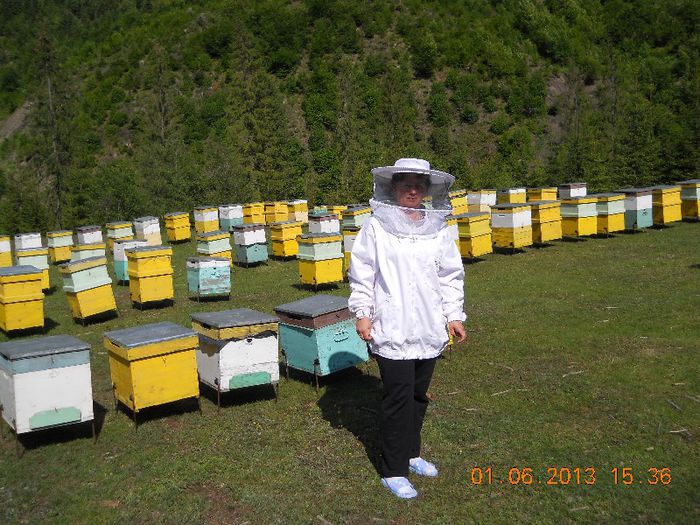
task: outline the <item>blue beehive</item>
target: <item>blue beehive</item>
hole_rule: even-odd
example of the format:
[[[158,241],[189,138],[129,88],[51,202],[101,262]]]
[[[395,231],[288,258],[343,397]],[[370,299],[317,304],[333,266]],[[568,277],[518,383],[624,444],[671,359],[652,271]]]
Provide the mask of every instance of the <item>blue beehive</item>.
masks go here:
[[[250,264],[267,261],[269,257],[268,252],[267,244],[261,243],[257,243],[245,246],[236,244],[234,247],[235,254],[234,259],[235,262],[245,264]]]
[[[653,219],[652,190],[649,188],[624,188],[616,192],[625,194],[625,230],[633,230],[647,228],[653,226]]]
[[[230,266],[230,262],[228,258],[222,257],[192,257],[187,259],[187,270],[188,288],[190,293],[198,297],[229,296],[231,291]]]
[[[280,337],[282,350],[287,365],[295,369],[312,373],[317,376],[324,376],[369,360],[366,343],[360,339],[355,330],[354,316],[349,312],[347,298],[327,295],[317,295],[274,308],[280,319]]]

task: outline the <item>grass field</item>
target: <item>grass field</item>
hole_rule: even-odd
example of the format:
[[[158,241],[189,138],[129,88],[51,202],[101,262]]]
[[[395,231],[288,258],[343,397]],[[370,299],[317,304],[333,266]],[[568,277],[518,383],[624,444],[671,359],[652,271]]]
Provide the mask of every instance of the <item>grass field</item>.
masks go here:
[[[424,431],[424,456],[435,461],[442,472],[437,479],[415,479],[420,498],[401,502],[381,487],[373,463],[377,456],[380,385],[375,362],[367,373],[355,368],[324,379],[318,395],[308,375],[296,374],[281,382],[278,402],[269,387],[229,393],[217,413],[214,395],[202,386],[202,416],[190,401],[144,411],[137,431],[125,411],[113,412],[107,358],[100,335],[109,330],[168,319],[189,326],[189,313],[245,306],[272,313],[273,306],[312,294],[297,287],[297,261],[272,261],[258,268],[234,268],[231,301],[199,303],[187,300],[185,258],[195,253],[193,243],[174,247],[176,305],[142,312],[131,308],[127,287],[114,285],[120,317],[84,328],[72,321],[57,271],[52,268],[53,293],[46,298],[46,311],[52,322],[49,334],[73,334],[92,344],[92,367],[99,436],[93,445],[88,426],[31,434],[22,439],[27,451],[18,460],[11,435],[0,441],[0,523],[334,523],[569,523],[687,523],[700,521],[700,368],[700,224],[683,223],[667,229],[579,242],[562,242],[511,256],[495,254],[465,266],[469,339],[438,365]],[[472,468],[492,468],[493,484],[472,484]],[[670,469],[671,483],[648,484],[651,468]],[[547,485],[554,467],[566,481],[565,466],[573,472],[570,484]],[[622,468],[632,469],[633,484],[622,484]],[[347,283],[327,293],[349,295]],[[595,469],[595,483],[591,483],[589,466]],[[611,469],[618,468],[618,485]]]

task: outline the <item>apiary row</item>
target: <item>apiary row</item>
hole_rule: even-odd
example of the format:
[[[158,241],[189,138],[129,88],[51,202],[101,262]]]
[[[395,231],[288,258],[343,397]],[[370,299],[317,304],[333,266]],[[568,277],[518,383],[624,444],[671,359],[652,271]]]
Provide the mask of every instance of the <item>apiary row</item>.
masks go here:
[[[318,378],[368,361],[367,347],[354,330],[353,317],[347,307],[347,298],[318,295],[276,307],[277,316],[244,308],[214,312],[191,314],[191,329],[171,322],[155,323],[103,333],[103,344],[107,352],[115,406],[120,403],[131,411],[135,422],[138,413],[147,408],[189,398],[200,398],[200,383],[216,392],[218,405],[222,393],[253,386],[270,385],[277,391],[281,365],[315,375],[317,388]],[[94,420],[90,352],[90,345],[72,336],[60,335],[0,343],[0,410],[2,418],[17,435],[48,428],[82,423]]]

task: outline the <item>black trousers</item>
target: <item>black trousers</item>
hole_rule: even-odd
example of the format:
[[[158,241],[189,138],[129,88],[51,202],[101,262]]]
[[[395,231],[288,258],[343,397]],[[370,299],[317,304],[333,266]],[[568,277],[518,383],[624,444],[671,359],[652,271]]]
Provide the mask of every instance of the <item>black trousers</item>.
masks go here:
[[[437,358],[421,360],[394,360],[376,355],[383,384],[383,391],[380,429],[381,433],[381,451],[380,476],[385,477],[406,477],[408,473],[409,459],[420,455],[421,440],[420,435],[428,403],[427,392],[436,363]]]

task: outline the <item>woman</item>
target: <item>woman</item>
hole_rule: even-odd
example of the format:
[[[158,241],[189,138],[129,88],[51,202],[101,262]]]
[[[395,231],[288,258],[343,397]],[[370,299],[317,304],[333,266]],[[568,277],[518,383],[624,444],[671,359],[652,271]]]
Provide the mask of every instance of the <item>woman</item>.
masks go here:
[[[378,363],[383,383],[381,426],[381,483],[400,498],[414,498],[417,493],[407,477],[409,472],[430,477],[438,476],[437,467],[420,457],[420,433],[428,402],[426,395],[437,359],[448,343],[448,333],[464,341],[464,273],[459,251],[445,224],[445,218],[451,210],[448,191],[455,179],[451,174],[431,169],[427,160],[400,159],[392,166],[373,169],[374,197],[369,201],[374,214],[363,226],[354,243],[349,270],[351,293],[348,305],[357,318],[356,329],[361,338],[369,343]]]

